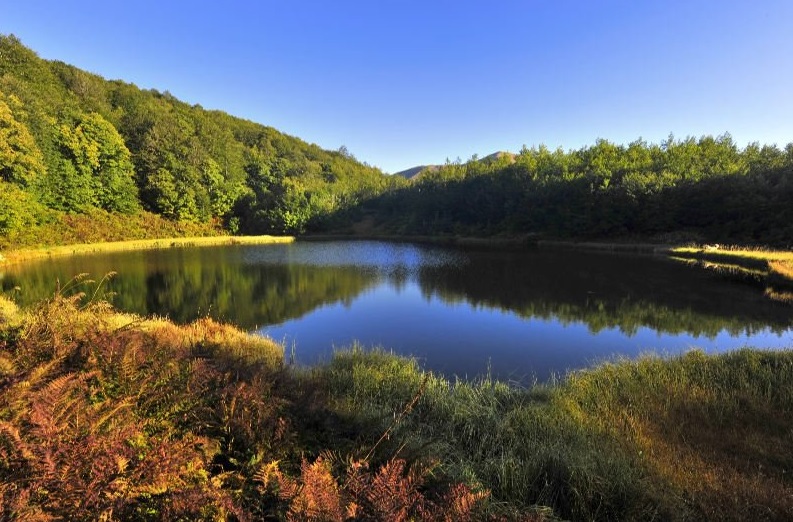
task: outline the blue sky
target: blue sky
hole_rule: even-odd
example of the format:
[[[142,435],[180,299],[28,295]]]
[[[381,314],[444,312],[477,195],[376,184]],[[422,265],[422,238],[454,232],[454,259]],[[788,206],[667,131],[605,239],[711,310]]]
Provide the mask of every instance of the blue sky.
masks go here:
[[[729,132],[740,146],[755,141],[782,146],[793,140],[793,1],[669,0],[417,1],[368,0],[174,1],[0,0],[0,33],[13,33],[44,58],[61,60],[112,79],[123,79],[141,87],[167,90],[182,100],[254,120],[332,150],[344,145],[357,157],[390,173],[414,166],[542,144],[569,149],[594,143],[597,137],[624,144],[639,138],[658,143],[672,133],[678,137]]]

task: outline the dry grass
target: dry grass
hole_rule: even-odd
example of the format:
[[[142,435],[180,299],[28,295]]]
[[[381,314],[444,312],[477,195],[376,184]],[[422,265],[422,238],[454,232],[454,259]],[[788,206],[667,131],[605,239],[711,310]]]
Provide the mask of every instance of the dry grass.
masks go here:
[[[777,260],[769,262],[769,267],[771,272],[788,280],[793,281],[793,259],[789,260]]]
[[[769,299],[783,303],[793,304],[793,251],[773,251],[760,249],[754,250],[726,247],[707,247],[703,248],[691,247],[674,248],[670,253],[672,259],[698,264],[702,268],[710,269],[727,276],[752,281],[761,284],[765,287],[765,294]]]
[[[180,247],[193,247],[231,245],[250,245],[284,243],[293,242],[295,238],[291,236],[217,236],[137,240],[102,243],[69,245],[30,249],[15,250],[7,252],[0,258],[0,262],[13,263],[38,258],[71,255],[79,255],[96,253],[151,249],[160,249]]]
[[[774,261],[779,261],[788,264],[793,262],[793,251],[784,251],[757,249],[756,250],[739,248],[723,247],[679,247],[671,250],[671,254],[704,259],[721,260],[730,259],[739,264],[743,261],[745,263],[751,263],[755,266]]]

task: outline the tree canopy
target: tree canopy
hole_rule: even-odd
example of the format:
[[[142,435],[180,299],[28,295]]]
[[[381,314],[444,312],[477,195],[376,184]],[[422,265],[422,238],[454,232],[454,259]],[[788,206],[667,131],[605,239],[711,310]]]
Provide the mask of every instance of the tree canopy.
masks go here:
[[[167,92],[140,89],[123,81],[109,81],[66,64],[41,59],[14,36],[0,36],[0,180],[20,186],[32,199],[57,212],[84,213],[97,209],[126,214],[147,211],[175,221],[213,222],[250,233],[299,233],[311,228],[320,228],[327,216],[386,190],[394,181],[377,169],[358,162],[347,150],[327,151],[269,127],[179,101]]]

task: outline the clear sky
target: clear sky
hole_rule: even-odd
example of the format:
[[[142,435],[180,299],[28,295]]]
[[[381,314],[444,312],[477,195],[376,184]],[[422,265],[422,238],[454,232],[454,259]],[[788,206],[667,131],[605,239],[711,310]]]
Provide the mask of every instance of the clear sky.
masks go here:
[[[598,137],[625,144],[640,138],[657,143],[672,133],[679,138],[729,132],[740,146],[755,141],[782,146],[793,140],[793,0],[491,0],[487,1],[407,0],[223,0],[134,0],[0,0],[0,33],[15,35],[44,58],[61,60],[103,76],[169,92],[183,100],[259,122],[332,150],[344,145],[357,157],[390,173],[411,167],[541,144],[569,149],[594,143]]]

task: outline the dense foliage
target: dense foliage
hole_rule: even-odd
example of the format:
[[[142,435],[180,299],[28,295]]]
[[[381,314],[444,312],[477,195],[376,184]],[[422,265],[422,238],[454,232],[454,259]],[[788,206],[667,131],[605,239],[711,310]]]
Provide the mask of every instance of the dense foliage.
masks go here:
[[[567,152],[541,147],[521,150],[517,155],[503,154],[464,163],[456,162],[422,172],[408,187],[388,193],[365,205],[362,210],[379,224],[381,230],[404,234],[442,234],[487,235],[495,233],[518,234],[537,234],[553,237],[586,238],[649,238],[664,241],[694,240],[756,242],[789,246],[793,238],[793,144],[780,148],[752,144],[740,150],[728,134],[718,137],[676,139],[671,136],[661,144],[649,144],[640,140],[624,146],[600,140],[594,145]]]
[[[129,216],[149,212],[173,221],[221,224],[234,233],[298,233],[317,226],[330,214],[378,194],[397,181],[354,159],[344,148],[333,153],[255,123],[183,103],[166,92],[148,91],[120,81],[110,81],[60,62],[43,60],[13,36],[0,36],[0,234],[20,243],[24,229],[57,221],[65,214],[90,215],[96,209]]]

